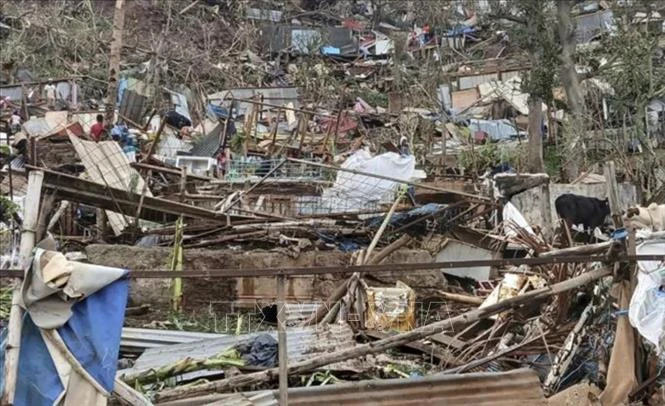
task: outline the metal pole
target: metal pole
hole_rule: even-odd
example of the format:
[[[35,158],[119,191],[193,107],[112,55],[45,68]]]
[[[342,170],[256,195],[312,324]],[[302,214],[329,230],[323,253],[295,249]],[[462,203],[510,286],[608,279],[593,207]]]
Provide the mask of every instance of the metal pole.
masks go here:
[[[279,373],[279,406],[288,406],[288,370],[287,347],[286,322],[285,299],[285,285],[286,279],[285,275],[281,274],[277,276],[277,302],[278,336],[278,351]]]

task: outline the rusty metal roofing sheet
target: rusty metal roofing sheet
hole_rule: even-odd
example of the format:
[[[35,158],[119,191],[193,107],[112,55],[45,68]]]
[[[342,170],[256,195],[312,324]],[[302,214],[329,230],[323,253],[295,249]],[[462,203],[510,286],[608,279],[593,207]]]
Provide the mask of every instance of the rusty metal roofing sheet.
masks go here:
[[[396,405],[434,405],[461,406],[476,405],[509,406],[521,404],[533,406],[546,404],[536,373],[528,368],[501,373],[479,373],[452,375],[434,375],[420,378],[365,381],[335,385],[291,389],[288,394],[289,404],[294,406],[319,405],[379,405],[383,406]],[[277,396],[278,391],[273,391],[273,395]]]
[[[423,377],[404,379],[370,380],[332,385],[292,388],[288,389],[288,403],[293,406],[350,405],[375,406],[439,405],[454,406],[508,406],[521,405],[538,406],[547,404],[535,371],[528,369],[520,369],[506,372],[494,372],[447,375],[438,374]],[[249,401],[252,406],[277,406],[278,390],[235,394],[219,394],[170,402],[166,402],[163,406],[187,406],[245,405]]]

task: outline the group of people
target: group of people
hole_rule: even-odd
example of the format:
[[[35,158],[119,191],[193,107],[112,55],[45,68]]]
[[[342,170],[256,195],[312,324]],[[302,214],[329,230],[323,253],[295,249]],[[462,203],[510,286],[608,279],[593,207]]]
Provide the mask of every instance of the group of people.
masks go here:
[[[136,155],[138,149],[135,138],[129,131],[128,127],[124,123],[120,122],[116,123],[111,129],[109,134],[106,128],[103,115],[100,114],[96,116],[96,122],[91,126],[89,136],[93,141],[98,142],[110,139],[119,143],[123,151],[128,157],[130,161],[135,161]]]

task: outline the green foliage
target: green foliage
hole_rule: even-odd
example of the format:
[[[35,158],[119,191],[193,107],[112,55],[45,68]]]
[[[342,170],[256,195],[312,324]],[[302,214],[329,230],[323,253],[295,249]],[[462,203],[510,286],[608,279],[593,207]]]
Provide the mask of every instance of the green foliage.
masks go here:
[[[458,164],[466,170],[477,173],[481,173],[490,168],[502,162],[509,162],[512,164],[516,162],[515,150],[498,143],[490,143],[474,147],[474,150],[466,150],[461,152],[458,158]]]
[[[524,19],[524,24],[516,24],[511,27],[511,39],[520,47],[528,52],[532,68],[530,73],[523,81],[523,88],[525,92],[538,97],[546,103],[551,104],[553,100],[552,89],[555,85],[559,62],[558,57],[560,50],[556,17],[554,11],[554,6],[551,1],[525,0],[516,0],[512,5],[518,10],[520,18]]]
[[[0,213],[3,213],[6,218],[10,218],[19,212],[20,208],[19,206],[4,196],[0,196]]]
[[[615,62],[613,68],[604,70],[603,77],[614,89],[613,104],[619,112],[628,112],[644,105],[649,102],[654,95],[654,90],[665,87],[665,71],[662,66],[654,66],[652,59],[658,43],[658,38],[652,33],[638,31],[632,27],[619,27],[617,35],[607,38],[605,45],[605,52],[611,56]]]
[[[473,151],[470,150],[462,151],[458,158],[458,162],[459,166],[464,167],[466,171],[473,173],[481,174],[492,167],[504,162],[509,164],[517,171],[523,171],[527,164],[527,144],[523,143],[516,145],[507,145],[499,143],[491,143],[475,147]],[[548,146],[544,150],[545,171],[552,177],[559,176],[562,164],[560,154],[555,146]]]
[[[13,287],[9,286],[7,287],[0,288],[0,320],[7,320],[10,314],[12,297]]]
[[[545,170],[547,174],[551,177],[557,177],[561,173],[562,163],[562,159],[561,155],[556,146],[550,145],[544,148],[544,158]]]

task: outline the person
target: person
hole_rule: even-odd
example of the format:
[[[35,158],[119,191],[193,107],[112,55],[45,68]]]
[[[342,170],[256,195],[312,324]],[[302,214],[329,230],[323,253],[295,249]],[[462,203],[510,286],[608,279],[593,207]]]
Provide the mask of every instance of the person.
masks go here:
[[[55,106],[56,92],[56,87],[53,83],[52,81],[49,81],[47,85],[45,85],[43,90],[44,94],[44,98],[46,99],[48,107],[50,108],[54,108]]]
[[[90,131],[90,135],[92,139],[96,142],[98,142],[102,140],[102,136],[104,131],[104,119],[103,115],[99,114],[96,117],[96,123],[91,127]]]
[[[236,132],[236,128],[233,120],[228,120],[227,128],[221,143],[216,153],[216,156],[218,168],[218,173],[223,177],[226,175],[231,158],[231,151],[229,147],[230,140],[235,136]]]
[[[118,122],[111,130],[111,136],[112,140],[120,143],[121,145],[125,143],[126,140],[129,135],[129,130],[126,125],[122,122]]]
[[[17,110],[14,110],[11,116],[10,121],[10,129],[13,135],[21,130],[21,118]]]
[[[422,31],[423,31],[422,37],[423,41],[422,40],[422,45],[426,45],[431,41],[432,37],[429,24],[425,24]]]

